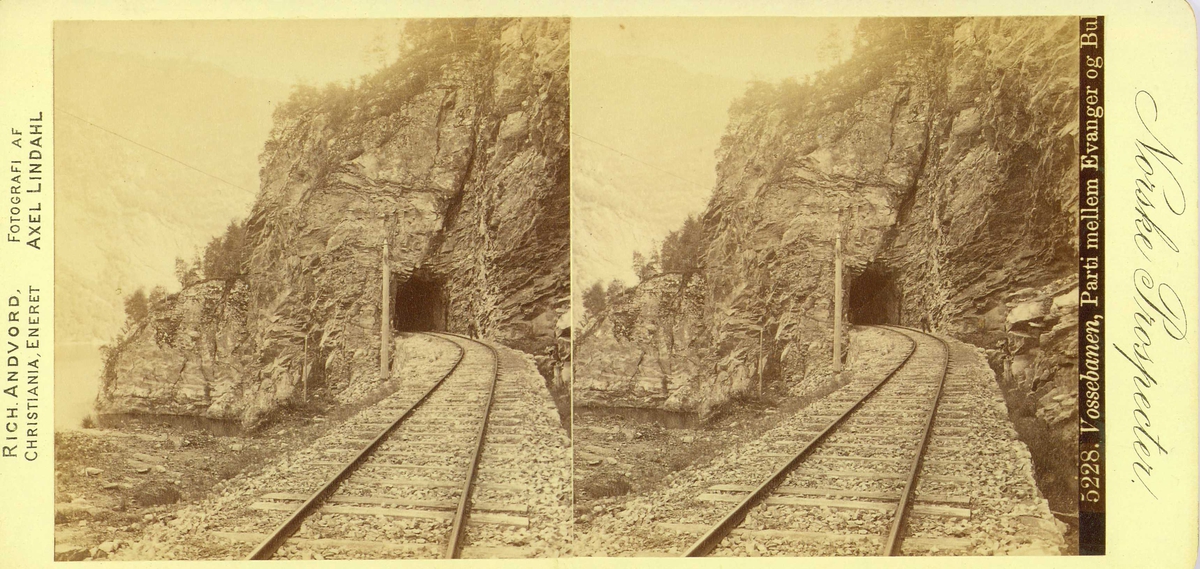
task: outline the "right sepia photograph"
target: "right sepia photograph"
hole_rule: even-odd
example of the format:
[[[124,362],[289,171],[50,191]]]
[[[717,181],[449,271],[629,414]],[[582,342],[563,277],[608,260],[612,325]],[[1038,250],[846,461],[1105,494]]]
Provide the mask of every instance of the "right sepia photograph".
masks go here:
[[[1079,259],[1080,25],[1079,17],[993,18],[575,18],[571,30],[571,129],[573,330],[574,554],[580,556],[680,556],[1079,555]]]

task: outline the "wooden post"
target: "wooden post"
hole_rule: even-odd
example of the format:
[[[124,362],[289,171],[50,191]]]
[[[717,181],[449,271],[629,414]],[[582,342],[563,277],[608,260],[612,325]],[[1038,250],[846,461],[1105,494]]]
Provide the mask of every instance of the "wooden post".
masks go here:
[[[382,248],[381,270],[382,274],[381,291],[381,323],[380,366],[381,378],[386,380],[390,375],[390,346],[391,342],[390,315],[390,273],[388,260],[389,254],[389,248],[386,239]]]
[[[765,364],[765,358],[763,352],[763,331],[764,325],[760,325],[758,363],[758,395],[761,399],[763,392],[763,367]]]
[[[302,364],[302,394],[304,403],[308,401],[308,392],[307,387],[308,367],[307,344],[308,338],[306,333],[304,340],[304,347],[303,352],[304,356]]]
[[[841,338],[842,300],[842,271],[841,238],[841,211],[839,207],[835,229],[835,260],[834,283],[834,308],[833,355],[833,371],[840,374],[842,370],[841,349],[840,342]]]

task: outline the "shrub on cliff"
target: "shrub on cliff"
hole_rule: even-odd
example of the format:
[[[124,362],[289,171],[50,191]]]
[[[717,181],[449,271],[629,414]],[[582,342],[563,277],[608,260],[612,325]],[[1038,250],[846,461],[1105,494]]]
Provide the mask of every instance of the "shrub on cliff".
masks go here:
[[[248,255],[247,234],[245,224],[237,221],[230,223],[224,234],[213,238],[205,248],[201,269],[205,279],[217,279],[228,280],[242,276],[244,270],[243,265]]]
[[[154,287],[148,295],[148,306],[151,311],[159,309],[160,305],[167,299],[168,295],[166,288],[160,285]]]
[[[660,255],[662,271],[666,273],[677,273],[682,275],[684,284],[693,275],[701,269],[704,247],[701,222],[694,216],[689,215],[681,227],[675,231],[671,231],[663,241]]]
[[[609,307],[619,302],[621,297],[625,294],[628,289],[622,280],[618,279],[615,279],[608,284],[606,291],[606,302]]]
[[[634,251],[632,255],[632,267],[640,282],[645,282],[659,273],[658,260],[658,256],[657,252],[652,253],[651,259],[647,260],[645,256],[639,251]]]
[[[190,264],[181,257],[176,257],[175,262],[175,276],[181,287],[185,288],[197,283],[202,280],[202,276],[199,257],[197,257]]]
[[[149,302],[143,289],[139,288],[125,299],[124,306],[128,322],[138,322],[144,319],[149,313]]]
[[[592,318],[597,318],[605,309],[607,305],[605,291],[603,286],[600,281],[597,281],[582,294],[582,302],[588,316]]]

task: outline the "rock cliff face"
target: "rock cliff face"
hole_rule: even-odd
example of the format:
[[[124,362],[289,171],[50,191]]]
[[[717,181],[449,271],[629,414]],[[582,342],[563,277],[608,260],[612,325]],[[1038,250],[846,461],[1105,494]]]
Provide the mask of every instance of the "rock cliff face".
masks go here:
[[[242,374],[253,366],[254,355],[246,325],[248,313],[248,287],[245,282],[207,282],[184,289],[169,302],[163,302],[119,343],[109,349],[99,402],[101,411],[230,417],[243,393]]]
[[[704,216],[704,291],[699,320],[679,327],[699,326],[703,340],[675,358],[682,362],[701,361],[690,381],[678,381],[680,390],[705,394],[687,399],[698,410],[711,408],[757,383],[760,327],[764,338],[764,376],[798,389],[830,381],[831,369],[835,238],[839,224],[844,262],[845,318],[856,324],[893,323],[919,327],[926,318],[936,330],[988,349],[1014,414],[1029,416],[1026,435],[1064,446],[1075,437],[1075,307],[1077,231],[1077,59],[1074,18],[863,20],[853,56],[809,83],[755,84],[733,106],[719,154],[718,181]],[[576,390],[634,391],[612,385],[630,357],[603,356],[614,363],[590,370],[583,364],[621,341],[589,340],[577,347]],[[670,393],[633,402],[644,407],[669,405]],[[628,342],[624,354],[634,354],[646,344]]]
[[[397,327],[432,328],[480,335],[541,356],[555,343],[555,324],[569,308],[568,24],[566,20],[435,20],[410,24],[405,33],[412,47],[393,65],[348,87],[300,90],[275,112],[275,127],[261,155],[261,191],[246,224],[250,247],[242,276],[224,285],[195,285],[157,305],[147,323],[133,331],[115,352],[98,401],[102,413],[141,409],[239,419],[252,425],[295,398],[306,364],[312,385],[334,396],[350,385],[377,381],[380,318],[389,318]],[[381,315],[381,262],[386,241],[396,311]],[[237,291],[240,309],[213,314],[208,308],[230,289]],[[191,341],[203,347],[207,359],[190,355]],[[165,313],[177,316],[166,329],[157,325]]]
[[[684,282],[680,275],[663,275],[646,281],[613,299],[613,308],[576,337],[576,366],[587,380],[576,383],[573,391],[574,405],[595,406],[655,407],[671,411],[693,411],[712,394],[700,392],[704,385],[694,379],[706,375],[705,361],[701,354],[709,339],[703,328],[702,310],[704,283],[700,277]]]

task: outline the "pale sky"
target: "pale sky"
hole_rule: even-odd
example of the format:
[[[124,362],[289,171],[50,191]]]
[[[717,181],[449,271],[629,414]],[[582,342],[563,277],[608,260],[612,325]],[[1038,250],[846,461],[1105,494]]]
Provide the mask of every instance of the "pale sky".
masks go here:
[[[55,25],[55,50],[60,51],[83,49],[210,63],[235,75],[285,83],[307,83],[317,85],[356,78],[379,68],[385,59],[390,62],[396,57],[405,20],[296,20],[91,21],[61,21]]]
[[[56,248],[56,322],[57,360],[56,427],[75,427],[90,408],[96,392],[100,363],[96,343],[110,341],[124,322],[123,297],[136,289],[162,285],[175,290],[174,258],[189,258],[232,221],[246,216],[258,191],[258,155],[270,131],[272,110],[296,84],[321,85],[352,80],[395,60],[404,24],[402,20],[303,20],[215,21],[62,21],[55,24]]]
[[[799,79],[847,58],[857,19],[754,18],[576,18],[572,24],[572,117],[573,267],[577,293],[596,280],[622,279],[628,285],[636,281],[630,265],[633,251],[647,252],[688,216],[703,211],[715,183],[716,150],[727,123],[727,109],[752,80],[775,82],[791,77]]]

